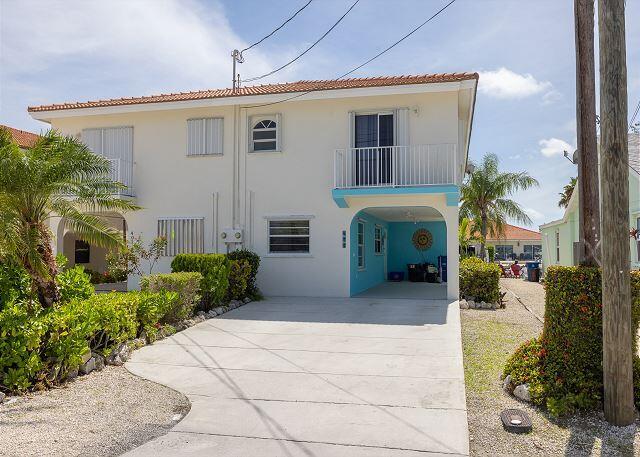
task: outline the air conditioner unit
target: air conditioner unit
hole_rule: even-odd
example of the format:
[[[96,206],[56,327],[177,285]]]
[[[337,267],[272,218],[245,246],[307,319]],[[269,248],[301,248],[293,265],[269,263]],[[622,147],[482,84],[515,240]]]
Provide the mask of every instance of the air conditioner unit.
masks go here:
[[[243,242],[243,231],[240,229],[235,229],[229,228],[227,229],[223,229],[221,233],[220,232],[220,237],[224,243],[239,243]]]

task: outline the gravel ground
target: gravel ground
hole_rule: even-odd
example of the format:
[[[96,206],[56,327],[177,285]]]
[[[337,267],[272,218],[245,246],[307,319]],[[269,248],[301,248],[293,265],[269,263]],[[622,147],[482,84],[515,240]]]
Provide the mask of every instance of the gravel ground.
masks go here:
[[[631,427],[621,428],[609,426],[603,419],[601,414],[580,415],[564,420],[554,420],[541,410],[520,402],[502,390],[499,378],[506,360],[517,346],[526,340],[539,335],[543,325],[510,292],[506,296],[506,309],[494,310],[461,310],[463,343],[471,456],[629,456],[640,455],[640,421]],[[503,291],[512,291],[536,314],[544,317],[544,288],[539,284],[516,279],[502,279],[501,284]],[[533,423],[533,432],[526,435],[511,434],[503,430],[498,414],[505,408],[519,408],[528,413]]]
[[[0,456],[112,456],[119,455],[169,431],[190,409],[189,401],[181,394],[166,387],[139,378],[131,374],[123,367],[108,367],[101,371],[85,376],[60,388],[31,394],[17,399],[14,403],[0,405]]]

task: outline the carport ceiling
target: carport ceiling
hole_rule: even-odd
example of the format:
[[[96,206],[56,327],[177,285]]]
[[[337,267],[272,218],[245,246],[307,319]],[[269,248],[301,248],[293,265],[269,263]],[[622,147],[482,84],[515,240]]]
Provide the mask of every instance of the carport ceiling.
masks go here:
[[[406,207],[377,207],[364,209],[364,212],[383,220],[390,222],[413,222],[443,220],[442,215],[436,209],[429,207],[408,206]]]

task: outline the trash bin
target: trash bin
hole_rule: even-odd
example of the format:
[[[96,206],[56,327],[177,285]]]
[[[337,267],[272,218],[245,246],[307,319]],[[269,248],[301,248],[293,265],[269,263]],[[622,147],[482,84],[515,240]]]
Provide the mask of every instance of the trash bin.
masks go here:
[[[540,276],[540,262],[534,261],[529,261],[531,262],[526,262],[527,274],[527,280],[531,282],[539,282]]]

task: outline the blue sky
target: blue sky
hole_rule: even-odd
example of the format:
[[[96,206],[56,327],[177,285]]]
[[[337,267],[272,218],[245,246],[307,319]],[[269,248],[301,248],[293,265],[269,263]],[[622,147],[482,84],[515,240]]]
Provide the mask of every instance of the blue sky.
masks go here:
[[[38,132],[47,126],[28,117],[27,105],[225,87],[231,83],[230,52],[264,36],[302,5],[306,0],[219,0],[162,0],[62,1],[0,0],[0,123]],[[535,225],[561,217],[562,211],[557,207],[558,193],[576,170],[562,155],[562,150],[575,146],[575,82],[573,2],[569,0],[457,0],[448,10],[397,48],[360,70],[355,76],[407,74],[460,71],[479,71],[481,76],[470,155],[477,161],[487,152],[497,153],[505,170],[526,170],[541,182],[540,189],[520,193],[514,198],[527,210]],[[295,64],[264,82],[336,77],[374,55],[446,4],[444,0],[362,0],[328,37]],[[314,0],[309,7],[273,37],[245,54],[246,62],[239,68],[243,77],[256,76],[280,65],[307,47],[344,13],[354,0]],[[640,0],[627,0],[627,31],[629,102],[631,111],[640,98]]]

